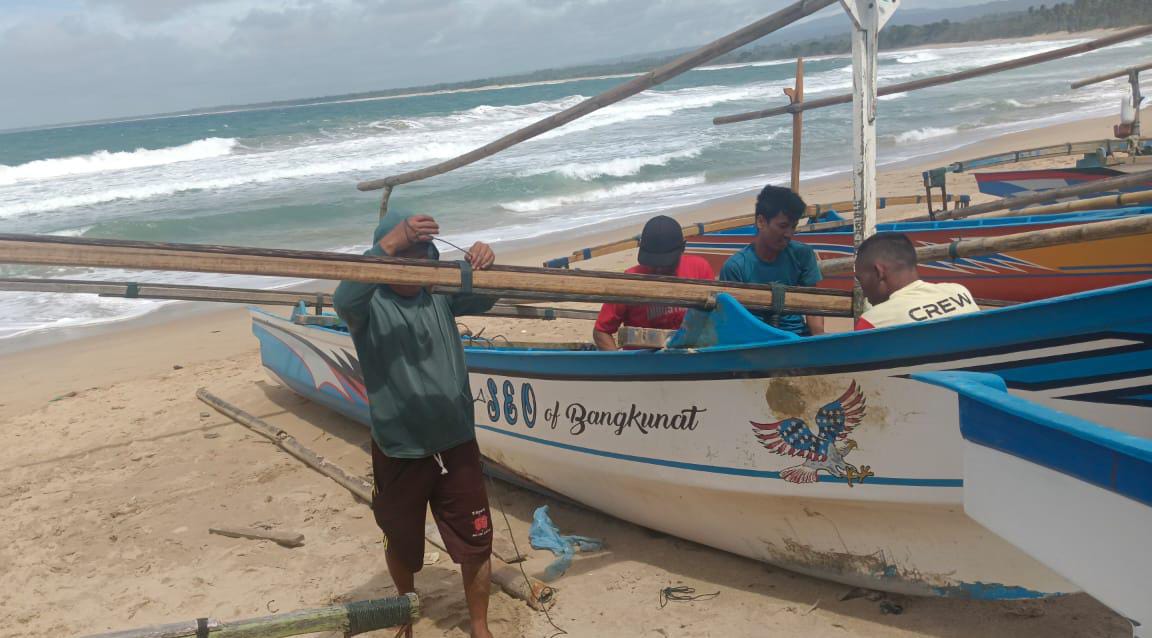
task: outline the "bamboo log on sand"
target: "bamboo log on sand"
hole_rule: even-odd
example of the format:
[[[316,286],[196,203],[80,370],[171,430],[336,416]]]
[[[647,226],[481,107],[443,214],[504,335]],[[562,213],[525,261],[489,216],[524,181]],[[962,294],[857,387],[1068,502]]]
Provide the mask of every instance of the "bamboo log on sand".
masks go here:
[[[271,440],[288,453],[340,484],[365,503],[371,503],[373,486],[363,479],[350,474],[338,466],[329,462],[301,444],[292,436],[201,388],[196,392],[199,399],[226,416]],[[491,580],[508,594],[523,601],[536,610],[546,609],[555,601],[555,590],[536,579],[528,577],[517,568],[510,565],[494,551]],[[446,551],[442,540],[436,545]]]
[[[492,295],[607,302],[664,303],[697,308],[712,308],[717,292],[729,293],[747,307],[765,309],[774,308],[772,287],[612,273],[501,266],[473,272],[461,262],[438,262],[320,252],[86,239],[66,237],[0,234],[0,263],[9,263],[206,272],[358,281],[373,283],[427,286],[438,292],[473,292]],[[786,288],[783,311],[840,316],[850,310],[846,299],[832,291],[810,288]]]
[[[1152,185],[1152,169],[1100,180],[1092,180],[1071,186],[1004,198],[995,201],[960,209],[938,212],[931,216],[918,216],[900,219],[899,222],[930,221],[939,221],[977,216],[1000,210],[1022,208],[1030,205],[1041,204],[1055,200],[1143,185]],[[810,232],[848,227],[852,226],[852,220],[822,222],[801,227],[800,232]],[[1012,213],[1022,215],[1035,214],[1025,209]]]
[[[327,607],[289,612],[256,618],[227,622],[206,618],[188,621],[92,635],[86,638],[197,638],[204,635],[213,638],[276,638],[328,631],[339,631],[350,636],[380,629],[408,624],[420,617],[420,600],[416,593],[410,593],[403,596],[355,602]]]
[[[883,96],[937,86],[1050,61],[1092,51],[1126,41],[1152,34],[1152,25],[1146,25],[1088,42],[964,71],[891,85],[879,88],[876,95]],[[776,108],[717,117],[713,121],[714,125],[730,124],[848,103],[852,101],[852,94],[848,93],[798,103]]]
[[[1152,214],[1136,217],[1090,223],[1000,236],[963,239],[949,243],[916,248],[919,262],[955,259],[1028,249],[1152,233]],[[825,274],[851,273],[854,269],[855,258],[840,258],[820,261],[821,272]]]

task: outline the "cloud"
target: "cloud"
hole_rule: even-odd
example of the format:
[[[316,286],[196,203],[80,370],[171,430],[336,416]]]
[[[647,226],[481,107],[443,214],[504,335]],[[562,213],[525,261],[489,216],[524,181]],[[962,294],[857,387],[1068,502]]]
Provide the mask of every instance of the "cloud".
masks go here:
[[[27,11],[9,19],[7,30],[0,26],[0,60],[21,60],[21,65],[0,64],[0,128],[142,114],[230,104],[319,96],[463,80],[604,60],[652,51],[690,47],[734,30],[787,4],[786,0],[714,0],[708,4],[689,0],[265,0],[86,0],[87,10]]]
[[[182,14],[193,11],[202,6],[227,3],[232,0],[87,0],[88,4],[97,9],[109,8],[122,14],[127,19],[146,23],[161,22],[173,19]]]

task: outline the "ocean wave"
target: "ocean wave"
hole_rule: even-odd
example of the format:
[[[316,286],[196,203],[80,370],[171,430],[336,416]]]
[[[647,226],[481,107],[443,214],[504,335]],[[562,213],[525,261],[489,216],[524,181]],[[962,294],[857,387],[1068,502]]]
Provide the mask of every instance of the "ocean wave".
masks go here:
[[[701,184],[705,182],[705,175],[701,175],[648,182],[634,182],[586,192],[502,203],[498,206],[511,212],[524,213],[535,212],[575,204],[580,204],[613,199],[647,193],[651,193]]]
[[[181,162],[206,159],[230,155],[238,143],[237,139],[212,137],[173,147],[154,149],[139,148],[134,151],[114,152],[99,150],[87,155],[37,160],[14,166],[0,165],[0,185],[9,185],[26,182],[40,181],[60,177],[157,166]]]
[[[892,55],[898,64],[914,64],[940,60],[941,56],[938,53],[930,51],[908,51],[901,54]]]
[[[904,132],[895,136],[895,143],[900,144],[922,141],[928,139],[957,134],[958,130],[953,127],[924,127],[922,128]]]
[[[349,174],[396,165],[449,158],[471,150],[473,145],[444,142],[414,145],[403,151],[373,153],[357,152],[340,159],[310,163],[307,157],[323,157],[324,153],[314,148],[303,147],[273,163],[270,169],[267,162],[241,165],[224,165],[215,167],[215,177],[205,177],[203,172],[153,176],[154,184],[136,180],[107,183],[77,183],[73,185],[78,192],[47,197],[28,197],[14,196],[0,199],[0,220],[66,209],[127,200],[138,201],[196,191],[220,191],[247,185]]]
[[[876,98],[880,101],[892,101],[904,98],[908,96],[908,92],[901,92],[893,94],[879,96]]]
[[[676,159],[686,159],[698,157],[703,149],[695,148],[679,151],[675,151],[656,155],[620,158],[592,163],[569,163],[545,169],[533,169],[521,173],[522,176],[532,176],[553,173],[569,178],[588,181],[601,177],[624,177],[638,174],[644,167],[655,166],[664,166]]]

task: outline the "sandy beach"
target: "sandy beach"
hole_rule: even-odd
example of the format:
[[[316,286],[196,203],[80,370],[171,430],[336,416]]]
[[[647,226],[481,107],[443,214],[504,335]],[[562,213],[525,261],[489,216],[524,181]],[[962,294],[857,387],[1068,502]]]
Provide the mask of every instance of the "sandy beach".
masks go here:
[[[370,473],[366,429],[301,399],[269,380],[262,370],[246,310],[235,307],[182,316],[190,306],[179,303],[145,319],[39,338],[30,349],[4,343],[0,361],[0,501],[6,515],[0,523],[0,572],[6,575],[0,593],[0,636],[64,637],[205,617],[229,620],[394,594],[371,511],[342,488],[196,399],[201,386],[289,433],[336,464],[362,476]],[[1085,594],[1024,604],[870,595],[677,539],[500,483],[491,484],[497,528],[507,525],[520,550],[528,553],[528,529],[534,508],[546,504],[561,531],[605,539],[604,551],[579,556],[568,573],[554,584],[560,591],[550,619],[570,636],[1130,636],[1127,622]],[[1112,116],[997,137],[935,158],[881,168],[880,192],[885,195],[922,194],[920,170],[952,161],[1020,148],[1111,137]],[[457,568],[443,555],[416,578],[426,608],[415,635],[429,638],[466,636],[466,615]],[[465,318],[470,330],[522,340],[590,340],[588,322]],[[501,592],[491,602],[492,628],[497,636],[556,636],[548,618]],[[549,245],[498,247],[499,262],[528,265],[639,231],[634,227],[606,234],[561,238]],[[304,534],[305,545],[290,550],[270,542],[209,535],[208,527],[256,527]],[[751,213],[752,193],[674,212],[685,223]],[[802,194],[810,204],[851,198],[850,177],[843,175],[803,184]],[[659,590],[681,584],[714,598],[659,606]],[[635,262],[631,250],[579,264],[586,268],[620,270]],[[533,549],[524,569],[539,577],[552,555]],[[975,194],[972,177],[951,175],[949,192]],[[880,211],[883,220],[924,212],[917,206]],[[1070,165],[1071,157],[1032,163],[1032,167]],[[386,630],[364,635],[393,636]]]

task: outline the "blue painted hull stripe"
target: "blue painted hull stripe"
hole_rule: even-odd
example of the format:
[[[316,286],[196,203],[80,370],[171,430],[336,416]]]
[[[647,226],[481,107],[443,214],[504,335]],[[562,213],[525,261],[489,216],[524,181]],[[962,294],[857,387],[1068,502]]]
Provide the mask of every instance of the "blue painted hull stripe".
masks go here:
[[[1152,263],[1141,263],[1139,264],[1109,264],[1093,266],[1061,266],[1061,270],[1083,270],[1115,268],[1152,268]]]
[[[551,441],[541,438],[484,425],[476,424],[476,428],[531,442],[575,452],[619,460],[709,473],[757,478],[780,479],[780,473],[776,471],[763,471],[698,464],[624,454],[600,450]],[[885,477],[867,477],[863,484],[891,485],[917,487],[935,487],[958,488],[963,486],[962,479],[924,479]],[[820,475],[817,482],[832,483],[847,483],[847,479],[829,476]],[[860,481],[853,481],[854,485],[860,485]]]

